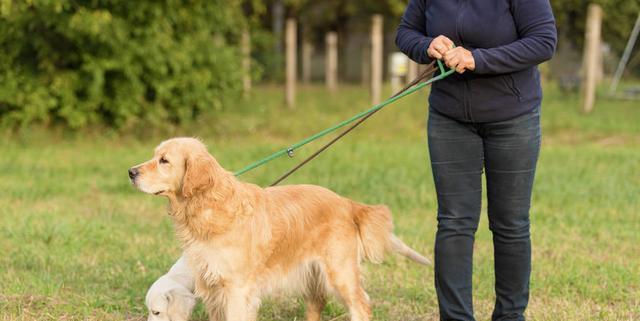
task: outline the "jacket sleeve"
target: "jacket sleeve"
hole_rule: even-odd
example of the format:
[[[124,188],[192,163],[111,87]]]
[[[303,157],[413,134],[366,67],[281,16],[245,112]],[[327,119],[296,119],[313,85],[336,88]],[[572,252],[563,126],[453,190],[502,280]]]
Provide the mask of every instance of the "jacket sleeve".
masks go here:
[[[512,0],[512,10],[518,34],[520,39],[510,44],[494,48],[471,50],[475,61],[475,74],[496,74],[516,72],[539,64],[552,58],[557,42],[557,33],[555,21],[549,0]]]
[[[403,15],[400,23],[397,29],[396,38],[396,44],[402,52],[415,62],[422,64],[427,64],[431,62],[431,58],[427,54],[427,50],[433,38],[427,36],[426,30],[425,11],[426,7],[425,0],[410,0],[410,1]]]

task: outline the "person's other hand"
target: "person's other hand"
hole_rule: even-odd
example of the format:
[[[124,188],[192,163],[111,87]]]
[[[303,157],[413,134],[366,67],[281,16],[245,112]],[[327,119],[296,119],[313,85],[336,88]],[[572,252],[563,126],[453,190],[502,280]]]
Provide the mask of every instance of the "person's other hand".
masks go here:
[[[467,70],[471,71],[475,70],[475,61],[471,52],[460,46],[449,50],[443,54],[443,60],[448,67],[455,70],[461,74]]]
[[[449,51],[454,47],[454,43],[448,38],[446,36],[440,35],[431,42],[427,51],[428,56],[435,59],[442,59],[445,53]]]

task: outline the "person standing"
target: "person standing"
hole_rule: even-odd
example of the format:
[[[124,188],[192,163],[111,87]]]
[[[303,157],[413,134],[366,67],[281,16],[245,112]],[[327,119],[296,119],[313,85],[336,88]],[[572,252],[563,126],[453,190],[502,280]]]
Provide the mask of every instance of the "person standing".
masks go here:
[[[474,320],[472,300],[472,263],[474,236],[478,226],[482,199],[482,172],[486,175],[489,227],[493,234],[496,302],[491,320],[525,320],[524,314],[529,298],[529,283],[531,271],[530,210],[532,190],[541,141],[540,118],[542,92],[537,65],[551,58],[555,51],[557,36],[555,21],[549,0],[410,0],[397,30],[396,45],[416,63],[426,64],[437,58],[458,72],[433,84],[429,99],[428,144],[438,204],[438,227],[435,244],[435,284],[441,320]]]

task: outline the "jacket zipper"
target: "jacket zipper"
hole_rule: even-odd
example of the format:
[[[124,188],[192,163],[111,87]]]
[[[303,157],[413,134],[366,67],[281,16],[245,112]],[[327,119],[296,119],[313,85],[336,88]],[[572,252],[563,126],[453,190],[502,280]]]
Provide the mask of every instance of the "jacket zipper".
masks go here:
[[[459,0],[458,15],[456,21],[456,33],[460,41],[460,45],[464,47],[464,41],[462,35],[462,31],[464,11],[465,5],[466,7],[467,0]],[[466,120],[471,121],[471,113],[468,98],[469,85],[468,80],[464,77],[464,82],[462,100],[463,116]]]

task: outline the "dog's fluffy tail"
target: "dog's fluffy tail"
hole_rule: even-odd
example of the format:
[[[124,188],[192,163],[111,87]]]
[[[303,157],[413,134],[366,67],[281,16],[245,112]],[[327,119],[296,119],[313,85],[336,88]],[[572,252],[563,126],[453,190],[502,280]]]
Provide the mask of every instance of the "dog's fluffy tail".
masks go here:
[[[407,245],[396,236],[397,235],[391,234],[391,241],[394,251],[418,263],[425,265],[431,265],[431,261]]]
[[[429,260],[408,246],[393,234],[393,225],[390,211],[388,207],[383,205],[378,205],[372,206],[360,204],[354,202],[354,219],[359,231],[359,241],[362,254],[368,260],[374,263],[381,263],[387,251],[394,251],[418,263],[426,265],[430,264]]]

